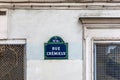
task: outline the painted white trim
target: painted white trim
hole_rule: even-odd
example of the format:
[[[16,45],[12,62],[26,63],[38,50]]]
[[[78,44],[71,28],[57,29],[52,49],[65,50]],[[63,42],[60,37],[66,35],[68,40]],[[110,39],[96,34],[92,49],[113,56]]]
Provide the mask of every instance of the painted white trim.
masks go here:
[[[94,50],[93,55],[94,53],[94,63],[95,65],[93,67],[94,67],[94,80],[98,79],[97,78],[97,74],[96,76],[97,69],[96,64],[95,64],[96,62],[96,45],[92,46],[95,48],[93,48]],[[94,43],[93,42],[93,44],[94,44]]]
[[[120,43],[120,41],[117,41],[114,40],[110,41],[94,41],[94,43]]]
[[[26,40],[11,40],[13,39],[9,40],[2,40],[1,38],[0,43],[1,44],[26,44]]]
[[[91,46],[93,45],[91,44],[92,42],[91,38],[87,37],[89,38],[86,38],[85,42],[86,40],[86,47],[85,51],[86,49],[85,58],[86,70],[85,69],[86,73],[85,71],[86,78],[85,76],[86,80],[92,80],[92,73],[91,75],[92,71],[92,58],[90,57],[92,57],[91,53],[92,55],[91,50],[92,47]]]

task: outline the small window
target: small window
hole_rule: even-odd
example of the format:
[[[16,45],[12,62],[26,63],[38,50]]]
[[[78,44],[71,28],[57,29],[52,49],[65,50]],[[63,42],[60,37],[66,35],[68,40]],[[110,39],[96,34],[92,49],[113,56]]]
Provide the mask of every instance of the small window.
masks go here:
[[[0,11],[0,15],[6,15],[6,11]]]
[[[24,69],[24,59],[25,55],[24,57],[25,53],[25,45],[23,44],[0,44],[0,80],[24,80],[24,72],[25,74]]]

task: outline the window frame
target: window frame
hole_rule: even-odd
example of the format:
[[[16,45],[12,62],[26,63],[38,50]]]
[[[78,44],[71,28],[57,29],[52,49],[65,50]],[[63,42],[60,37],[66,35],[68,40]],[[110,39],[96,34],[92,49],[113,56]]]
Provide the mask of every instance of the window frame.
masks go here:
[[[104,42],[113,42],[120,41],[120,35],[119,37],[118,33],[120,34],[119,30],[120,28],[120,18],[118,17],[104,17],[100,16],[102,17],[80,17],[79,20],[81,21],[83,29],[83,80],[94,80],[94,58],[93,60],[94,56],[94,43],[97,42],[103,41]],[[112,35],[111,32],[111,31],[113,31]],[[105,32],[106,30],[106,34]]]
[[[23,67],[24,71],[24,80],[27,80],[27,74],[26,76],[27,70],[26,72],[27,68],[27,59],[26,50],[27,40],[25,39],[0,39],[0,45],[6,45],[13,44],[14,45],[15,44],[20,45],[24,45],[24,54],[23,52],[24,56],[23,60],[24,58],[23,62],[24,60],[23,66],[24,64],[24,69]]]

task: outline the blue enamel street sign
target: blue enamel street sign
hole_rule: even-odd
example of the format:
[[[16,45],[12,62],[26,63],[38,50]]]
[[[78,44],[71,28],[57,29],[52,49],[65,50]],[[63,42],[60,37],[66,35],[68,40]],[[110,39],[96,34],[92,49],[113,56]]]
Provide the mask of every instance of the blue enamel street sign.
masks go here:
[[[44,59],[68,59],[68,43],[65,43],[61,37],[57,36],[53,36],[48,42],[49,43],[45,43],[44,46]]]

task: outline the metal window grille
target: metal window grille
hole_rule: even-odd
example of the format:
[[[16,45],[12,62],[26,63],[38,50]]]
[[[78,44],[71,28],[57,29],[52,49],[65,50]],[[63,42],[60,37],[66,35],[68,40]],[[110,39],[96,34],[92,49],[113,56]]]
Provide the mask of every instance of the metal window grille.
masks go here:
[[[96,44],[96,49],[95,56],[94,60],[95,58],[95,66],[96,67],[95,70],[96,68],[95,73],[96,77],[95,75],[95,80],[120,80],[120,44]]]
[[[13,44],[15,45],[10,44],[4,45],[5,44],[1,45],[0,46],[0,80],[24,80],[24,47],[26,47],[22,44],[18,45],[19,44]]]

